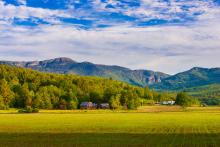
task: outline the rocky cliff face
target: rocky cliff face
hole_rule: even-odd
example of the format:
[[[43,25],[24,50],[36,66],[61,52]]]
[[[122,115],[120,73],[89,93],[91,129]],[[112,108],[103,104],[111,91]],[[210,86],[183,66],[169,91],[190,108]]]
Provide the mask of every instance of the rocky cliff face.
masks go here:
[[[1,64],[6,64],[19,67],[29,68],[40,71],[46,72],[50,72],[66,74],[75,74],[87,76],[96,76],[108,78],[111,78],[139,86],[146,86],[151,85],[156,83],[160,83],[162,79],[169,77],[169,75],[163,73],[151,71],[149,70],[130,70],[130,69],[118,66],[113,66],[99,65],[87,62],[85,62],[79,63],[71,59],[67,58],[57,58],[48,60],[40,61],[20,62],[6,61],[0,61]]]

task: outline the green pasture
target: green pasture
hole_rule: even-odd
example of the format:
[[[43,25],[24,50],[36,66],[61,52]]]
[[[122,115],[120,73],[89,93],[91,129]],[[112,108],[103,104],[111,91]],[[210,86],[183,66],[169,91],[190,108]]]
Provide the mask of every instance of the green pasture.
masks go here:
[[[135,111],[116,111],[104,110],[86,111],[82,110],[72,111],[61,111],[43,110],[35,114],[20,114],[16,113],[16,110],[0,111],[0,146],[20,146],[24,147],[35,146],[97,146],[220,146],[220,110],[218,107],[198,108],[188,108],[187,110],[175,109],[175,111],[164,111],[164,106],[161,111],[142,111],[149,108],[147,108]],[[157,110],[161,107],[149,107],[153,109]],[[168,106],[166,110],[171,110]]]

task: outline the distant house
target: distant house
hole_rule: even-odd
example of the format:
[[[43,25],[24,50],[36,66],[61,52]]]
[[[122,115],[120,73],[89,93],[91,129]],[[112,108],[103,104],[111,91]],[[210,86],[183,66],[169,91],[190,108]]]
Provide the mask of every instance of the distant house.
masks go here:
[[[110,107],[111,106],[107,103],[101,103],[100,106],[101,109],[109,109]]]
[[[155,105],[161,105],[161,102],[155,102]]]
[[[162,101],[161,104],[164,105],[174,105],[175,103],[175,101]]]
[[[80,108],[83,109],[93,109],[94,107],[93,103],[91,102],[83,102],[80,104]]]

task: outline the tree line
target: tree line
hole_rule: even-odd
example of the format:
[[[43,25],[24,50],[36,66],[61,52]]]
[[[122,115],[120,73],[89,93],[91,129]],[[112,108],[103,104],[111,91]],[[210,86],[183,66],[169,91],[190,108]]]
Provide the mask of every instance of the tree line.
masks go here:
[[[40,72],[29,69],[20,68],[4,65],[0,65],[0,109],[17,108],[24,108],[28,107],[42,109],[78,109],[81,102],[89,101],[97,104],[104,103],[109,103],[112,109],[118,109],[122,108],[131,109],[135,109],[141,105],[146,104],[153,102],[158,102],[166,100],[175,100],[176,96],[175,94],[158,92],[151,90],[147,87],[143,88],[134,86],[121,82],[110,79],[72,75],[59,74],[45,73]]]

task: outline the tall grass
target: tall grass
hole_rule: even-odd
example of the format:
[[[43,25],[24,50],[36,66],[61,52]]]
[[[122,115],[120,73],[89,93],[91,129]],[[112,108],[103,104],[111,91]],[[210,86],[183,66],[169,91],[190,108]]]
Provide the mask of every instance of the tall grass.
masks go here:
[[[185,112],[161,112],[157,111],[148,113],[141,113],[133,111],[129,112],[121,111],[123,112],[101,111],[66,111],[41,111],[41,113],[35,114],[0,114],[0,145],[9,146],[16,146],[16,144],[21,143],[25,146],[71,146],[75,145],[82,146],[124,146],[128,145],[137,146],[220,146],[220,110],[217,108],[198,108],[194,109],[190,108]]]

